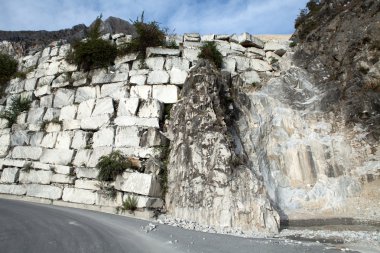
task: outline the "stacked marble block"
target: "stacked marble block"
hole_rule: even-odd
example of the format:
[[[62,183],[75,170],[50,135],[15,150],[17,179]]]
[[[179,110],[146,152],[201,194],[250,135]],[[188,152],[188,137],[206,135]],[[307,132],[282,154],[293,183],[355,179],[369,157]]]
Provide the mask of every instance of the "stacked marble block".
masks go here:
[[[200,48],[204,42],[213,41],[215,42],[218,49],[221,53],[223,57],[223,61],[222,70],[230,72],[232,76],[239,75],[244,82],[248,84],[259,83],[262,81],[262,76],[266,77],[277,76],[279,75],[277,68],[272,65],[279,61],[286,53],[289,49],[290,41],[280,41],[276,40],[264,41],[248,33],[228,35],[201,35],[194,33],[192,34],[186,34],[183,36],[174,36],[168,40],[174,40],[175,42],[182,46],[182,57],[190,61],[192,65],[197,61]]]
[[[13,97],[20,96],[33,99],[31,110],[20,115],[11,129],[6,127],[6,120],[1,120],[1,135],[0,142],[1,156],[0,165],[2,172],[0,179],[0,193],[23,195],[92,205],[119,206],[124,198],[131,194],[137,195],[139,208],[157,208],[163,205],[158,175],[129,171],[118,177],[113,185],[118,192],[115,200],[110,200],[101,194],[97,179],[98,171],[95,167],[100,157],[117,149],[127,156],[142,160],[161,157],[161,146],[168,142],[159,129],[163,118],[164,104],[177,102],[179,89],[176,85],[155,82],[157,86],[141,85],[150,89],[139,89],[136,84],[130,82],[136,57],[131,54],[132,62],[122,60],[110,69],[99,69],[86,73],[76,71],[76,67],[68,64],[58,52],[67,50],[65,45],[58,48],[48,48],[32,57],[28,56],[21,61],[25,70],[35,63],[38,67],[29,73],[26,80],[13,79],[6,91],[9,95],[1,111],[10,105]],[[143,71],[136,69],[138,73]]]
[[[290,41],[284,40],[274,40],[264,41],[248,33],[228,35],[201,35],[197,33],[189,33],[182,35],[176,35],[167,37],[167,41],[172,42],[179,46],[179,49],[157,48],[148,48],[146,54],[148,58],[146,62],[147,68],[154,71],[149,73],[148,70],[139,70],[140,64],[138,60],[133,62],[132,70],[138,70],[140,71],[130,73],[131,77],[130,82],[137,85],[148,84],[154,85],[164,83],[179,85],[183,83],[188,73],[189,68],[195,65],[200,52],[200,48],[205,42],[214,41],[223,57],[223,63],[222,70],[230,72],[233,76],[238,75],[248,84],[259,83],[263,80],[259,76],[278,76],[280,72],[272,65],[280,60],[289,50]],[[125,42],[130,40],[130,36],[121,34],[115,35],[106,35],[105,38],[109,38],[117,45],[121,45]],[[128,55],[118,60],[131,61],[131,55]]]
[[[99,183],[96,179],[98,171],[95,167],[100,157],[117,150],[128,156],[143,160],[161,157],[161,148],[167,141],[162,132],[164,105],[178,102],[180,90],[192,66],[196,64],[202,43],[206,41],[215,41],[224,58],[223,70],[228,71],[233,75],[238,75],[247,83],[258,83],[261,75],[272,75],[276,72],[271,64],[274,59],[280,59],[288,49],[289,42],[270,41],[265,43],[251,35],[245,33],[240,35],[209,35],[189,34],[167,38],[179,44],[179,49],[161,48],[147,48],[145,62],[138,59],[136,54],[130,54],[117,58],[114,66],[102,69],[96,69],[86,73],[79,71],[65,60],[65,56],[70,49],[68,44],[60,45],[56,43],[40,52],[32,54],[20,59],[21,70],[30,70],[25,80],[12,79],[6,91],[7,97],[0,107],[0,111],[5,110],[16,96],[28,97],[33,101],[30,110],[20,115],[11,129],[7,127],[6,120],[0,118],[0,193],[29,196],[91,205],[110,206],[119,206],[124,198],[132,194],[138,195],[139,202],[138,207],[156,208],[162,206],[161,194],[159,180],[155,174],[146,174],[129,171],[118,177],[113,187],[118,190],[116,200],[108,200],[99,190]],[[129,40],[129,36],[118,34],[103,37],[119,45]]]

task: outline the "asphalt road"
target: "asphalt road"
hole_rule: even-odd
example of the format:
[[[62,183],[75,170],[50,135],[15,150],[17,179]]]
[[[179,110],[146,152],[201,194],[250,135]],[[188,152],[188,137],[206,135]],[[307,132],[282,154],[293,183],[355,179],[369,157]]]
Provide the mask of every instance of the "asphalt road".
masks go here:
[[[187,230],[165,225],[157,225],[156,231],[146,232],[143,228],[150,222],[120,216],[84,210],[10,200],[0,199],[0,253],[66,253],[70,252],[77,253],[120,253],[124,252],[137,253],[159,253],[184,252],[251,253],[258,252],[262,253],[291,252],[301,253],[326,252],[337,252],[319,244],[307,244],[289,243],[284,240],[268,239],[249,239],[217,234],[211,234]]]

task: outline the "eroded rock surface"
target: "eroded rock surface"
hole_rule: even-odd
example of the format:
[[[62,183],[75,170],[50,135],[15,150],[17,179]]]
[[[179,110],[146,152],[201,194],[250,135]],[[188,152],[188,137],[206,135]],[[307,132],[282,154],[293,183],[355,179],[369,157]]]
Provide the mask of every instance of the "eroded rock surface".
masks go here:
[[[304,68],[315,77],[317,87],[325,93],[321,98],[323,103],[321,109],[326,112],[335,111],[340,111],[347,125],[360,123],[370,130],[367,137],[368,141],[378,142],[380,138],[380,45],[380,2],[376,0],[334,0],[330,1],[322,1],[300,21],[293,38],[301,42],[296,49],[295,62]]]
[[[325,92],[317,86],[316,81],[308,72],[289,63],[293,61],[291,54],[280,61],[280,66],[283,71],[280,77],[270,78],[261,88],[251,87],[238,78],[233,78],[234,96],[234,104],[239,112],[235,122],[237,126],[242,152],[249,160],[248,164],[259,178],[263,179],[270,199],[280,213],[283,219],[299,219],[337,217],[354,217],[358,219],[378,220],[379,216],[376,211],[380,207],[375,192],[371,191],[379,185],[380,165],[380,155],[377,149],[378,142],[369,142],[367,138],[371,130],[359,122],[352,127],[348,127],[339,111],[327,113],[323,111]]]
[[[168,193],[166,197],[166,206],[172,215],[221,228],[236,228],[246,231],[261,231],[274,232],[278,230],[279,220],[277,212],[273,209],[266,196],[266,191],[262,183],[250,169],[243,164],[238,166],[239,160],[234,151],[234,146],[231,133],[232,129],[227,125],[229,120],[228,111],[226,104],[230,80],[230,73],[221,74],[209,62],[199,61],[196,67],[191,70],[190,75],[184,85],[181,96],[182,100],[176,104],[172,110],[170,129],[172,137],[170,148],[168,172]]]

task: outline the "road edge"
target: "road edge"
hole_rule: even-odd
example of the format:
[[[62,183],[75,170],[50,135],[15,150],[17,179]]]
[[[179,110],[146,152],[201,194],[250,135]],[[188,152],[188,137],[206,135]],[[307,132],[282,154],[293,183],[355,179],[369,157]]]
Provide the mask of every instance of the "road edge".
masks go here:
[[[67,202],[60,200],[53,200],[35,197],[27,196],[12,195],[0,193],[0,199],[4,199],[21,201],[40,204],[51,205],[61,207],[66,207],[86,210],[123,216],[130,218],[133,218],[141,220],[150,221],[154,221],[154,212],[149,210],[139,211],[135,211],[132,213],[129,212],[119,213],[116,212],[116,207],[103,206],[95,205],[90,205],[77,203]]]

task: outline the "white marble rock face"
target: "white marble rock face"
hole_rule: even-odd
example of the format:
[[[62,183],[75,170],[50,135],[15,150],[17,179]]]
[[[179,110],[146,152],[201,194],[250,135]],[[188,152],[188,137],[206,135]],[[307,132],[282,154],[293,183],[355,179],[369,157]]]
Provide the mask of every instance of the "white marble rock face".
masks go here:
[[[25,195],[26,193],[26,189],[25,185],[19,185],[11,184],[13,185],[7,184],[0,184],[0,193],[6,194],[17,195]]]
[[[25,183],[27,184],[31,183],[38,184],[47,185],[51,183],[52,173],[51,171],[39,170],[32,170],[28,171],[21,171],[20,173],[19,180],[21,183]]]
[[[92,117],[102,115],[108,114],[111,115],[114,113],[113,99],[108,97],[107,98],[97,99],[95,103],[95,107],[92,113]]]
[[[172,104],[177,102],[178,101],[179,93],[179,88],[175,85],[154,85],[153,88],[152,97],[163,103],[168,104]]]
[[[110,115],[106,114],[104,114],[102,115],[93,117],[89,117],[81,119],[80,124],[80,128],[83,130],[97,130],[103,127],[105,127],[109,125],[110,121]]]
[[[75,95],[75,93],[73,90],[67,89],[61,88],[63,89],[58,89],[58,90],[55,95],[53,103],[53,107],[60,108],[64,107],[65,106],[73,104]]]
[[[64,188],[62,198],[63,201],[78,203],[86,204],[90,205],[95,204],[96,194],[94,191],[81,189],[73,188]]]
[[[62,189],[59,187],[48,185],[32,184],[28,184],[26,187],[26,195],[29,196],[35,197],[44,198],[55,200],[60,199],[62,195]]]
[[[95,180],[83,179],[79,179],[75,180],[75,188],[91,190],[99,190],[100,181]]]
[[[43,149],[40,147],[21,146],[20,146],[15,146],[12,152],[12,158],[21,159],[25,159],[38,160],[41,156],[43,152]]]
[[[71,163],[74,154],[74,150],[60,149],[45,149],[42,154],[40,160],[41,162],[46,163],[62,165],[67,165]]]
[[[180,50],[178,49],[174,49],[158,47],[150,47],[148,48],[147,49],[147,57],[154,56],[177,56],[177,58],[180,54]]]
[[[292,58],[294,53],[287,40],[262,40],[248,33],[223,35],[189,33],[182,35],[168,36],[167,40],[175,43],[180,49],[157,47],[147,49],[145,62],[141,61],[137,53],[117,57],[113,66],[83,72],[64,60],[71,45],[56,42],[41,51],[23,57],[19,60],[22,71],[32,67],[25,80],[11,79],[0,112],[9,108],[12,98],[20,96],[32,99],[31,107],[17,116],[16,124],[9,128],[5,119],[0,119],[0,193],[106,207],[118,207],[128,196],[138,195],[138,208],[161,208],[164,203],[161,197],[160,181],[153,169],[145,174],[129,171],[119,176],[112,184],[117,190],[116,200],[108,200],[100,190],[99,170],[96,166],[100,158],[116,150],[127,156],[140,161],[148,159],[162,160],[164,146],[170,142],[168,189],[165,208],[174,216],[220,227],[253,231],[277,232],[279,217],[271,203],[275,203],[282,213],[289,217],[313,215],[323,218],[325,214],[344,215],[355,211],[367,219],[369,210],[380,209],[377,198],[360,198],[370,185],[378,184],[380,152],[366,140],[368,133],[364,126],[354,124],[352,128],[345,126],[334,112],[327,114],[320,111],[324,94],[308,73],[297,67]],[[234,94],[228,87],[239,88],[239,97],[229,97],[235,101],[223,109],[224,103],[218,103],[220,87],[213,87],[219,69],[205,73],[198,70],[200,47],[206,41],[214,41],[223,58],[222,71],[231,77],[231,82],[223,86],[227,94]],[[229,125],[220,111],[234,111],[236,108],[241,111],[232,136],[226,136]],[[118,46],[132,40],[131,35],[109,34],[103,37]],[[379,62],[367,67],[369,78],[380,78]],[[15,52],[11,44],[0,42],[0,47]],[[189,89],[190,81],[203,80]],[[372,213],[370,218],[380,219],[380,215]],[[235,147],[228,146],[231,140],[237,142]],[[361,206],[363,201],[372,206]],[[173,104],[170,116],[167,110]],[[357,210],[352,208],[352,202],[357,206]]]
[[[18,181],[19,173],[19,168],[13,167],[15,168],[7,168],[3,169],[2,173],[1,174],[0,183],[14,183]]]
[[[162,70],[154,70],[148,74],[147,84],[165,84],[169,82],[170,77],[168,73],[166,71]]]
[[[140,135],[138,127],[132,126],[119,126],[121,127],[117,127],[116,131],[115,142],[115,146],[118,147],[139,147],[140,143]]]
[[[76,174],[78,178],[85,178],[92,179],[96,179],[99,173],[98,169],[90,168],[85,168],[79,167],[77,168],[76,169]]]
[[[76,103],[80,103],[87,100],[91,99],[95,99],[96,97],[96,91],[95,87],[80,87],[76,90],[75,101]]]
[[[133,97],[129,98],[122,98],[119,102],[117,114],[119,116],[134,116],[136,115],[139,104],[140,99],[136,97]]]
[[[115,182],[115,188],[121,190],[125,192],[154,197],[159,197],[161,193],[160,185],[158,181],[152,173],[151,175],[139,173],[125,173],[121,176],[118,176]]]
[[[94,147],[113,146],[114,140],[114,132],[115,132],[113,127],[106,127],[108,128],[103,128],[98,131],[94,133],[93,138],[93,147]]]

